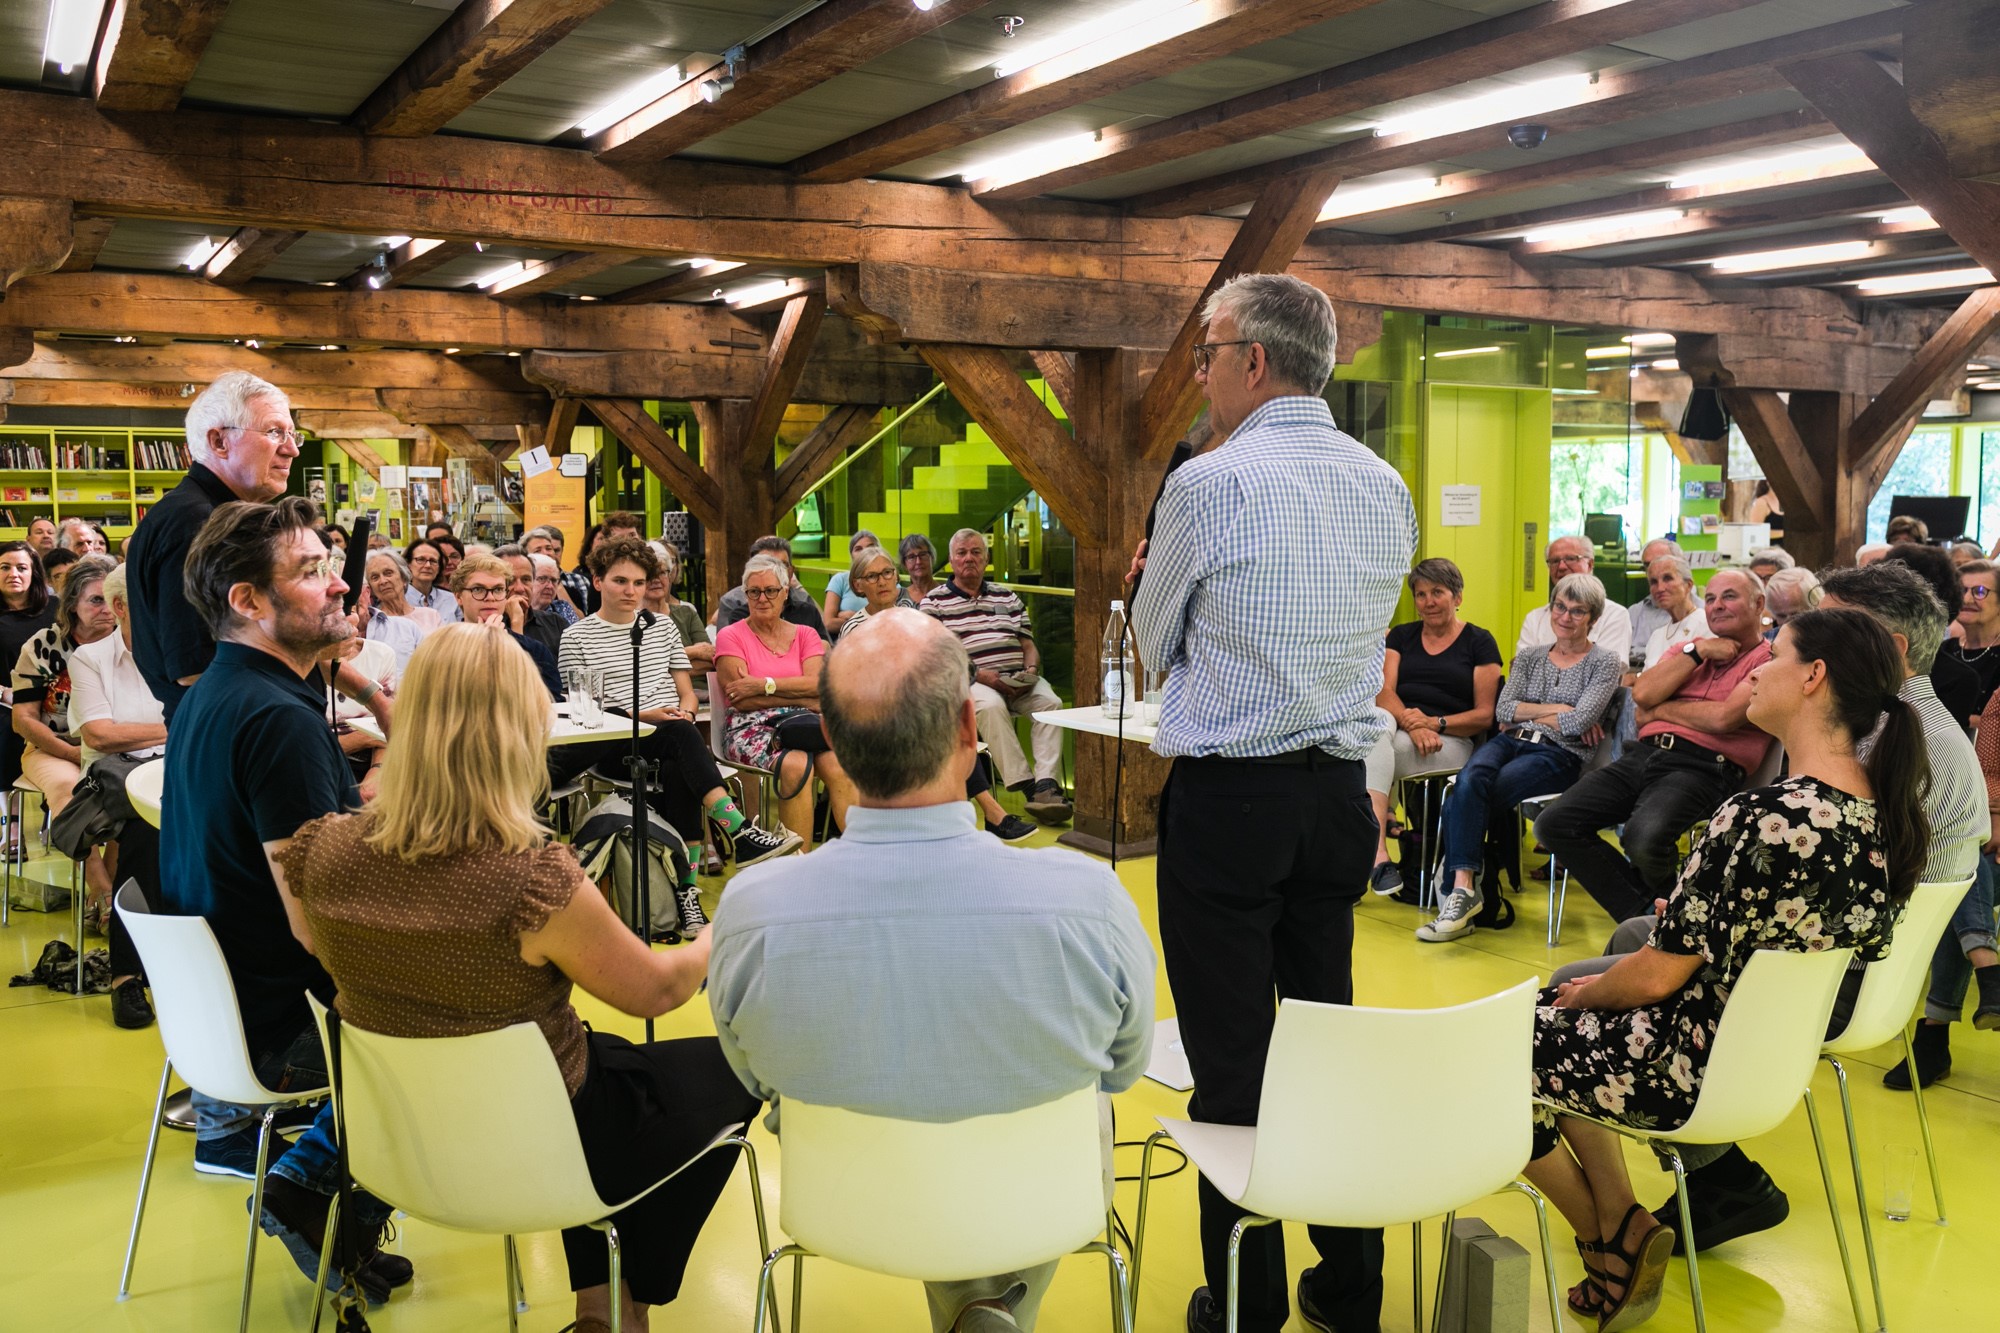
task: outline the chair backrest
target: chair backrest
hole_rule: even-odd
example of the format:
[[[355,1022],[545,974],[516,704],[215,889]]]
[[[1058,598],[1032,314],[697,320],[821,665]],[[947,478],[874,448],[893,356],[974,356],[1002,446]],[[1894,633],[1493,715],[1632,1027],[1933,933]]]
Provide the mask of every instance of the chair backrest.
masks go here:
[[[1740,974],[1726,1002],[1704,1072],[1694,1111],[1684,1126],[1659,1136],[1682,1142],[1727,1143],[1769,1132],[1790,1114],[1810,1082],[1842,976],[1852,958],[1853,949],[1835,949],[1814,953],[1757,950]]]
[[[266,1088],[256,1076],[242,1026],[239,1007],[229,970],[213,933],[202,917],[154,914],[135,881],[128,879],[116,896],[114,906],[139,955],[152,992],[163,1044],[177,1074],[193,1088],[212,1098],[247,1105],[263,1105],[301,1095],[302,1089],[279,1095]]]
[[[711,751],[716,758],[724,757],[724,742],[728,711],[728,696],[720,687],[718,673],[711,671],[706,674],[706,689],[709,701],[709,735]]]
[[[439,1038],[397,1038],[369,1031],[343,1019],[339,1029],[341,1118],[352,1174],[367,1189],[412,1214],[446,1228],[492,1234],[557,1230],[600,1220],[614,1210],[594,1190],[563,1078],[543,1033],[531,1022],[471,1036]],[[312,1000],[314,1014],[325,1037],[325,1008]]]
[[[940,1123],[901,1120],[784,1099],[781,1110],[781,1225],[786,1232],[809,1250],[852,1266],[914,1280],[956,1280],[1027,1268],[1079,1248],[1104,1230],[1106,1214],[1104,1147],[1096,1090],[1090,1087],[1021,1111]]]
[[[1266,1216],[1324,1225],[1388,1226],[1441,1214],[1505,1187],[1529,1161],[1532,1139],[1531,1068],[1536,979],[1460,1006],[1421,1010],[1350,1007],[1287,999],[1281,1003],[1265,1067],[1255,1150],[1242,1206]],[[1366,1132],[1329,1132],[1329,1126],[1366,1127]]]
[[[1937,942],[1973,882],[1970,878],[1954,882],[1917,884],[1904,908],[1885,957],[1867,965],[1849,1020],[1841,1033],[1824,1044],[1825,1053],[1837,1054],[1870,1049],[1891,1040],[1904,1030],[1923,986]]]

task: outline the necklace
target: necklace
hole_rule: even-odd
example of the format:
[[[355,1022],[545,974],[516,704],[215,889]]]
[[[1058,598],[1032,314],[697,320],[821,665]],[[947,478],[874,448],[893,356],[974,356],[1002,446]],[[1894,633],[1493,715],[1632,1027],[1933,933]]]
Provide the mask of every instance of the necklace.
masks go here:
[[[779,636],[780,642],[775,644],[766,635],[763,630],[753,624],[751,628],[753,633],[767,650],[775,656],[782,656],[789,651],[791,644],[791,637],[782,633]],[[784,622],[780,622],[781,630],[784,626]]]
[[[1959,654],[1962,661],[1969,663],[1979,661],[1989,654],[1996,646],[2000,646],[2000,641],[1988,644],[1974,651],[1969,648],[1962,639]]]

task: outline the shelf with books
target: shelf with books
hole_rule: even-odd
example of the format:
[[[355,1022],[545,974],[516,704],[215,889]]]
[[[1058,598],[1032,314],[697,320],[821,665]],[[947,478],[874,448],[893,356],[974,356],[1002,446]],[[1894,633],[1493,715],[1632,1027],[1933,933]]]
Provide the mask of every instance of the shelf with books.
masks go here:
[[[101,526],[114,543],[129,533],[147,509],[183,478],[188,451],[183,437],[154,429],[0,426],[0,540],[24,537],[26,525],[36,518],[82,517]]]

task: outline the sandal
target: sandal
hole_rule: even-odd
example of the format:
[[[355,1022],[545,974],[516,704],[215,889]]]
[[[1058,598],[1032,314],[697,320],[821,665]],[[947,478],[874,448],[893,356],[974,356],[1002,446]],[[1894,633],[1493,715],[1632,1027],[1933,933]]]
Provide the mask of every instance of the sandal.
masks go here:
[[[1672,1257],[1675,1234],[1672,1228],[1656,1222],[1641,1234],[1628,1250],[1620,1243],[1643,1207],[1635,1202],[1622,1219],[1615,1238],[1600,1243],[1600,1253],[1618,1258],[1628,1269],[1623,1279],[1606,1270],[1604,1280],[1607,1303],[1599,1313],[1599,1333],[1616,1333],[1640,1325],[1653,1316],[1661,1301],[1664,1275]],[[1612,1287],[1622,1288],[1614,1297]]]
[[[1584,1278],[1569,1290],[1567,1302],[1570,1312],[1582,1320],[1594,1320],[1598,1318],[1608,1298],[1603,1285],[1605,1278],[1603,1271],[1594,1261],[1594,1257],[1603,1252],[1600,1243],[1585,1241],[1579,1238],[1575,1242],[1585,1273]]]

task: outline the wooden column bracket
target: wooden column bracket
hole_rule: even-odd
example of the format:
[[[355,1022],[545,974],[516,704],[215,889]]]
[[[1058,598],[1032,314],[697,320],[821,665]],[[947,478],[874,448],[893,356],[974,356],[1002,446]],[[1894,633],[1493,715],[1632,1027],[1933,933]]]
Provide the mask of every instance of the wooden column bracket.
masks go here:
[[[873,432],[880,407],[846,405],[834,409],[810,435],[790,452],[775,476],[774,507],[779,514],[793,509],[804,497],[848,452]]]
[[[72,205],[67,201],[32,198],[0,198],[0,299],[4,299],[6,289],[21,278],[53,272],[68,259],[72,248]]]
[[[1076,413],[1075,392],[1076,358],[1075,353],[1047,350],[1032,350],[1030,357],[1064,411],[1073,421]]]
[[[692,514],[706,526],[718,526],[721,521],[721,496],[716,480],[703,471],[673,437],[648,414],[638,400],[592,398],[584,402],[594,416],[664,481]]]
[[[1818,462],[1808,449],[1776,390],[1722,388],[1723,400],[1765,472],[1787,516],[1788,524],[1820,529],[1830,527],[1825,508],[1825,482]]]
[[[1966,358],[1980,348],[2000,327],[2000,288],[1989,287],[1971,292],[1946,322],[1852,424],[1849,440],[1854,465],[1864,496],[1870,500],[1886,478],[1925,407],[1946,386],[1963,377]]]
[[[787,300],[766,354],[765,370],[743,424],[744,434],[739,458],[744,467],[767,471],[771,468],[778,426],[791,399],[813,349],[827,306],[822,292],[808,292]]]

